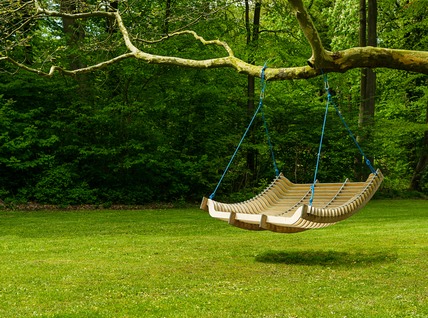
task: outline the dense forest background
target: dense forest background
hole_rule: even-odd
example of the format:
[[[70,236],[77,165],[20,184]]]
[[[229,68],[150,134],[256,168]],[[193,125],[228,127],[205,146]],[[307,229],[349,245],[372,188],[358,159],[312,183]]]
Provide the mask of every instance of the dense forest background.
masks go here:
[[[147,64],[134,60],[127,60],[103,70],[75,77],[58,75],[52,78],[43,78],[5,64],[0,64],[0,198],[4,203],[34,202],[50,204],[145,204],[153,202],[196,202],[213,191],[252,115],[249,98],[257,105],[260,88],[257,84],[254,96],[248,94],[249,78],[229,69],[201,70]],[[376,68],[375,118],[371,124],[363,127],[359,124],[361,98],[359,69],[341,74],[329,74],[329,85],[340,108],[350,127],[361,139],[362,147],[385,176],[381,197],[428,196],[427,144],[428,140],[428,79],[426,75]],[[189,27],[208,39],[222,38],[232,46],[236,55],[255,64],[275,67],[305,64],[311,52],[292,15],[274,1],[265,1],[260,11],[260,24],[254,25],[255,5],[245,7],[244,2],[170,1],[137,1],[127,17],[142,38],[159,38],[170,31]],[[326,100],[323,77],[307,80],[267,82],[264,111],[279,168],[293,182],[312,182]],[[30,65],[40,65],[55,60],[56,64],[78,68],[124,51],[111,40],[120,35],[111,30],[108,21],[96,18],[84,21],[39,21],[30,45],[24,45],[14,53],[16,58]],[[269,183],[274,174],[262,121],[259,116],[217,193],[217,197],[226,200],[241,199],[258,191]],[[424,0],[414,1],[378,0],[378,46],[425,51],[428,47],[428,9]],[[335,50],[358,45],[359,13],[358,1],[312,0],[307,7],[328,49]],[[361,178],[357,149],[332,108],[328,118],[318,179],[324,183]],[[219,54],[216,48],[203,46],[192,37],[184,35],[155,43],[143,43],[150,52],[200,59]],[[68,47],[67,57],[51,48]],[[6,46],[8,41],[2,38],[1,45]]]

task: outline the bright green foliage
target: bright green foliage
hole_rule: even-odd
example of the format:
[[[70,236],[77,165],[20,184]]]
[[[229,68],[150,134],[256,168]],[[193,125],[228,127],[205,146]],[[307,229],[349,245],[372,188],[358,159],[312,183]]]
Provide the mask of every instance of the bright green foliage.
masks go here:
[[[359,40],[358,32],[359,28],[359,1],[349,0],[343,0],[341,1],[334,1],[332,6],[328,6],[321,9],[321,19],[323,19],[327,26],[327,32],[330,42],[327,42],[329,49],[334,51],[338,50],[342,50],[349,47],[354,47],[358,46]]]
[[[13,196],[18,196],[23,195],[22,199],[27,200],[31,192],[30,187],[34,186],[40,172],[49,167],[54,163],[54,156],[51,151],[56,147],[58,140],[58,136],[52,131],[47,128],[46,121],[46,117],[49,112],[43,106],[45,102],[49,103],[51,90],[41,87],[35,87],[38,83],[33,83],[37,95],[32,99],[30,93],[26,88],[26,84],[18,78],[17,80],[6,85],[1,85],[4,91],[20,87],[14,94],[17,101],[15,102],[4,97],[0,98],[0,115],[2,119],[0,123],[0,134],[1,138],[0,149],[0,158],[2,175],[2,179],[0,188],[6,193]],[[40,78],[38,84],[42,83]]]
[[[412,172],[418,161],[423,151],[423,139],[424,133],[428,128],[426,122],[428,99],[428,91],[425,84],[420,85],[427,82],[426,76],[410,75],[400,72],[395,72],[389,71],[380,73],[383,85],[381,86],[382,94],[388,95],[378,104],[378,129],[377,133],[378,143],[382,145],[382,152],[378,152],[379,159],[388,175],[388,171],[394,171],[395,176],[407,181],[403,183],[387,176],[386,181],[387,187],[396,190],[402,190],[407,187],[412,176]],[[401,82],[390,81],[391,77],[401,78]],[[425,177],[421,183],[427,185],[428,181]]]

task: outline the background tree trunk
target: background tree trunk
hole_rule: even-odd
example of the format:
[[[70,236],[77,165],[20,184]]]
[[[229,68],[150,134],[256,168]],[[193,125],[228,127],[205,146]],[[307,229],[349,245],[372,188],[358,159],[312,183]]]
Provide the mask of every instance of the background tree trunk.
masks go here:
[[[33,49],[30,41],[25,44],[24,51],[24,59],[23,63],[29,65],[33,64]],[[24,28],[24,33],[27,37],[30,32],[31,34],[31,25],[29,24],[25,24],[23,30]],[[23,15],[23,19],[26,21],[32,18],[28,11],[25,11]],[[25,1],[21,0],[20,2],[23,6],[25,5]]]
[[[165,12],[165,16],[163,30],[163,32],[166,36],[169,32],[169,22],[171,14],[171,0],[166,0]]]
[[[376,73],[371,68],[363,68],[361,71],[361,75],[360,98],[361,98],[359,114],[359,121],[360,133],[357,140],[362,144],[371,138],[372,133],[371,132],[374,122],[375,105],[376,85]],[[368,4],[365,0],[360,0],[360,20],[359,45],[362,47],[369,45],[369,46],[377,47],[377,0],[367,0]],[[359,153],[356,158],[356,164],[355,175],[358,180],[363,180],[367,179],[368,171]],[[368,160],[373,161],[369,156]]]
[[[410,186],[411,191],[412,190],[419,191],[423,191],[423,188],[421,183],[423,174],[424,172],[428,167],[428,130],[426,130],[424,134],[422,149],[421,155],[419,158],[418,162],[414,171]],[[426,113],[426,123],[428,126],[428,108],[427,106]]]
[[[85,66],[83,62],[81,57],[77,51],[78,44],[85,38],[85,33],[83,28],[77,19],[72,18],[68,17],[62,17],[63,28],[63,32],[65,33],[68,46],[71,48],[71,53],[69,57],[71,69],[77,69],[81,68]],[[60,4],[62,12],[72,13],[77,10],[77,1],[69,0],[62,0]]]
[[[117,28],[115,26],[115,20],[111,18],[109,19],[107,19],[107,31],[109,34],[113,34],[117,32]],[[117,11],[118,9],[118,0],[112,0],[114,1],[110,1],[109,6],[107,9],[107,11]]]
[[[253,21],[251,26],[250,17],[250,5],[248,0],[244,1],[246,6],[245,19],[247,36],[246,41],[247,44],[250,48],[251,54],[248,62],[254,65],[255,61],[254,51],[257,47],[257,43],[259,38],[260,23],[261,11],[261,1],[256,1],[254,9]],[[255,80],[254,76],[249,75],[247,79],[247,108],[248,116],[252,116],[255,110]],[[256,166],[256,161],[257,154],[254,149],[250,148],[247,153],[247,166],[249,174],[246,178],[247,183],[255,179],[257,167]],[[254,138],[254,134],[251,130],[249,138],[253,144],[255,143]]]

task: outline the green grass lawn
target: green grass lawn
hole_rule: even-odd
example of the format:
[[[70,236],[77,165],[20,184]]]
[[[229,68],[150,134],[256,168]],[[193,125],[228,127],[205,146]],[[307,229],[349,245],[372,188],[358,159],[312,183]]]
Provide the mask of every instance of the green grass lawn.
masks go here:
[[[428,317],[428,201],[410,201],[373,201],[356,216],[329,228],[293,234],[245,231],[210,218],[208,214],[197,209],[178,209],[131,211],[38,211],[32,212],[0,211],[0,317],[307,317]]]

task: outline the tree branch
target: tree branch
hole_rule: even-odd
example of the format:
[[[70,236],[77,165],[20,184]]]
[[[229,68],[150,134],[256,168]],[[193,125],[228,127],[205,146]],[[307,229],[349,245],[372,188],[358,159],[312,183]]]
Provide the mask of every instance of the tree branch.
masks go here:
[[[315,27],[301,0],[288,0],[305,35],[312,49],[312,55],[308,62],[309,66],[282,68],[268,68],[265,72],[267,80],[307,79],[320,75],[321,71],[325,73],[332,72],[343,72],[355,68],[369,67],[371,68],[382,67],[428,74],[428,52],[422,51],[411,51],[369,47],[358,47],[336,52],[332,52],[325,50]],[[67,70],[55,65],[50,67],[49,73],[20,63],[9,57],[0,54],[0,61],[7,61],[20,68],[44,76],[51,77],[56,72],[68,75],[75,75],[95,71],[129,58],[139,59],[147,63],[171,65],[192,68],[204,69],[226,67],[232,68],[241,73],[257,77],[261,74],[262,66],[254,66],[236,57],[228,44],[219,40],[206,40],[195,32],[188,30],[175,32],[164,38],[188,34],[205,45],[215,45],[224,48],[227,54],[226,56],[212,59],[199,60],[151,54],[143,51],[134,44],[122,19],[120,12],[97,11],[78,13],[66,13],[49,10],[42,8],[37,0],[34,0],[38,16],[65,17],[80,19],[95,17],[115,18],[128,52],[106,61],[90,66],[74,70]]]
[[[156,40],[147,40],[137,39],[140,41],[144,43],[152,44],[159,43],[166,40],[179,35],[187,34],[192,35],[195,39],[200,41],[201,43],[205,45],[209,45],[214,44],[212,45],[222,46],[230,56],[234,56],[233,50],[230,47],[226,42],[218,40],[206,40],[201,36],[199,36],[196,32],[188,30],[184,30],[182,31],[177,31],[162,37]]]
[[[326,69],[331,62],[331,58],[328,51],[325,50],[316,28],[302,1],[303,0],[288,0],[289,3],[295,15],[300,27],[309,43],[312,49],[312,56],[309,58],[308,63],[311,67],[319,69]]]
[[[29,72],[37,74],[44,77],[53,77],[56,72],[66,75],[70,75],[74,76],[80,74],[89,73],[106,67],[119,62],[123,60],[135,57],[133,53],[124,54],[98,64],[87,67],[74,70],[66,70],[61,67],[57,66],[51,66],[49,72],[45,72],[39,69],[33,68],[26,65],[18,62],[11,58],[6,56],[0,56],[0,61],[7,61],[21,69],[23,69]]]
[[[355,68],[388,68],[428,74],[428,51],[415,51],[383,48],[367,46],[368,47],[357,47],[337,52],[330,53],[333,63],[331,71],[342,72]]]
[[[322,69],[323,73],[334,72],[338,72],[342,73],[354,68],[371,67],[371,68],[382,67],[421,73],[428,75],[428,52],[420,52],[370,47],[358,47],[332,53],[330,55],[334,63],[327,69]],[[154,55],[137,50],[137,51],[124,54],[104,62],[91,66],[74,70],[66,70],[58,66],[52,66],[49,72],[47,73],[40,70],[31,68],[8,57],[0,56],[0,60],[8,61],[17,66],[28,71],[44,76],[51,77],[57,71],[63,74],[70,75],[75,75],[89,72],[101,69],[129,58],[134,58],[139,59],[151,64],[157,64],[172,65],[189,68],[206,69],[226,67],[233,68],[240,73],[259,77],[263,67],[249,64],[234,56],[203,60],[197,60],[166,56]],[[309,66],[301,67],[277,68],[270,68],[266,69],[265,74],[267,80],[277,80],[306,79],[315,77],[321,74],[321,69],[315,69]]]

